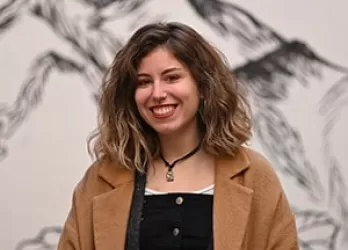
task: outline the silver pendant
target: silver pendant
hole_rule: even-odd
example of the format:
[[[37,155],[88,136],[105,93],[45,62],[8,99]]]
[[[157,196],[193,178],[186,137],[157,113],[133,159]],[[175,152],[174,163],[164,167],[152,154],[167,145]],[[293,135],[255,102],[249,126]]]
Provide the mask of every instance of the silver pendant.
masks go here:
[[[174,180],[174,173],[172,169],[168,169],[166,176],[167,182],[173,182]]]

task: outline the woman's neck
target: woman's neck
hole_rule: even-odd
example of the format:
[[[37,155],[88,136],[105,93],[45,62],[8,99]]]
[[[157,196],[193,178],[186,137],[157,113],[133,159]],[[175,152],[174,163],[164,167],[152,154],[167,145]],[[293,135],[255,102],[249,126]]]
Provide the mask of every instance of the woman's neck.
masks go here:
[[[196,148],[200,142],[200,136],[198,130],[194,130],[194,133],[191,129],[190,131],[177,133],[168,135],[161,135],[160,137],[161,149],[161,153],[164,158],[169,162],[172,162],[181,157],[182,157],[190,152]]]
[[[160,136],[161,148],[161,152],[164,159],[156,159],[149,170],[147,177],[147,186],[155,190],[166,192],[183,192],[199,190],[214,183],[215,170],[214,157],[208,154],[203,148],[199,148],[199,151],[181,161],[180,159],[195,149],[199,144],[201,140],[200,133],[196,130],[191,129],[186,132],[181,131],[175,134]],[[168,175],[169,173],[166,161],[169,165],[175,163],[172,174]],[[168,176],[172,176],[173,180],[169,181]]]

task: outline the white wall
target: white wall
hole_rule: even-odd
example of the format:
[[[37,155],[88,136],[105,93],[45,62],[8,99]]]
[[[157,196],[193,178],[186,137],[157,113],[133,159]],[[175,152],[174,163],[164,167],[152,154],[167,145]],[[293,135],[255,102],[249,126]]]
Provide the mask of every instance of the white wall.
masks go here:
[[[3,153],[0,163],[0,249],[55,249],[60,229],[69,209],[72,189],[91,162],[86,151],[86,137],[95,126],[96,110],[93,96],[100,82],[101,72],[94,63],[86,58],[86,50],[93,54],[92,47],[86,47],[87,41],[96,43],[95,54],[100,65],[107,65],[114,52],[107,49],[106,37],[113,36],[110,41],[123,43],[140,23],[157,20],[177,20],[191,25],[226,53],[234,69],[239,68],[239,78],[250,85],[255,117],[255,138],[251,145],[271,160],[284,186],[298,219],[299,234],[303,249],[332,249],[343,250],[348,248],[348,242],[343,240],[344,233],[348,236],[348,197],[347,192],[348,170],[347,139],[348,111],[347,107],[348,87],[347,75],[348,61],[348,37],[345,31],[348,19],[345,14],[348,4],[343,0],[330,1],[310,0],[305,1],[265,0],[261,1],[243,0],[229,1],[252,15],[255,19],[264,24],[263,31],[239,11],[227,5],[221,8],[226,12],[203,20],[186,0],[149,0],[140,8],[129,13],[127,9],[133,1],[117,1],[99,10],[99,14],[112,17],[99,28],[93,30],[90,25],[98,19],[91,3],[99,1],[65,0],[44,0],[20,1],[0,0],[0,149],[7,150],[7,154]],[[208,20],[217,20],[230,25],[225,35],[217,31],[217,27],[209,25]],[[277,67],[270,70],[270,78],[260,72],[261,65],[284,66],[290,75],[285,74]],[[253,38],[254,49],[232,31],[236,29]],[[32,14],[33,6],[43,7],[44,18]],[[58,11],[57,25],[53,26],[47,22],[54,11]],[[81,50],[72,46],[67,37],[79,42]],[[294,40],[306,44],[308,48],[291,45]],[[271,37],[270,30],[283,38],[282,42]],[[315,52],[323,61],[311,57],[309,52]],[[40,232],[43,239],[36,242],[28,241],[40,237]],[[80,67],[75,71],[68,62]],[[39,56],[50,54],[41,62]],[[312,69],[317,75],[308,72],[307,68]],[[262,40],[255,43],[256,36]],[[267,96],[263,93],[273,93]]]

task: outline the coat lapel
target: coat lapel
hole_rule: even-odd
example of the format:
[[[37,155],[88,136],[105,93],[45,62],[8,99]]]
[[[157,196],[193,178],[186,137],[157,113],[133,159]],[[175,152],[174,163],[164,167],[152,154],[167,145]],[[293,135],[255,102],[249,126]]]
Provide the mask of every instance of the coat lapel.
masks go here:
[[[115,188],[110,191],[102,194],[93,199],[93,224],[94,230],[95,250],[124,250],[125,248],[127,228],[129,213],[131,205],[134,188],[134,178],[133,172],[125,169],[117,168],[117,166],[107,165],[101,167],[99,176]]]
[[[252,201],[253,191],[241,185],[238,181],[242,176],[238,176],[247,169],[249,165],[249,161],[243,150],[241,150],[234,159],[228,158],[224,159],[220,158],[216,160],[216,176],[214,198],[214,213],[213,217],[214,237],[214,250],[226,250],[224,249],[238,250],[242,248],[243,241],[246,231]]]

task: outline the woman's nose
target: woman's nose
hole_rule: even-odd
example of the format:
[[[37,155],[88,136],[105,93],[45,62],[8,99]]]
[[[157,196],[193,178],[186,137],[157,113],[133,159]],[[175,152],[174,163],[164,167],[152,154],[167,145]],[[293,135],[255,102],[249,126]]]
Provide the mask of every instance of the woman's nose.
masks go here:
[[[163,85],[161,82],[155,82],[153,86],[153,88],[152,97],[153,97],[155,101],[163,101],[165,98],[166,100],[167,94]]]

